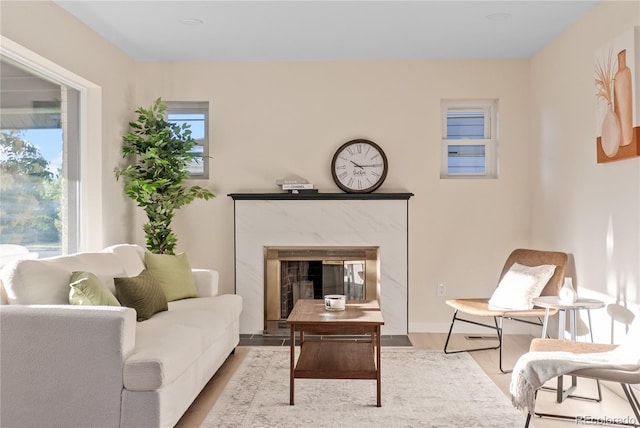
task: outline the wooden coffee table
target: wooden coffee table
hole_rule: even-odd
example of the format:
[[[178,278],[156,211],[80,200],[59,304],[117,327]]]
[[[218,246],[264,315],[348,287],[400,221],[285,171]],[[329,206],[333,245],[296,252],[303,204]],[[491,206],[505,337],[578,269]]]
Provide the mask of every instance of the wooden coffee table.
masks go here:
[[[290,361],[290,405],[294,405],[294,378],[321,379],[368,379],[377,381],[377,407],[381,407],[380,334],[384,321],[377,301],[348,301],[345,310],[333,312],[325,310],[324,300],[308,300],[302,299],[297,301],[287,320],[291,330]],[[321,340],[305,340],[305,332],[317,335],[337,335],[368,334],[371,340],[340,340],[322,337]],[[300,335],[300,353],[296,364],[295,353],[295,334],[297,330]]]

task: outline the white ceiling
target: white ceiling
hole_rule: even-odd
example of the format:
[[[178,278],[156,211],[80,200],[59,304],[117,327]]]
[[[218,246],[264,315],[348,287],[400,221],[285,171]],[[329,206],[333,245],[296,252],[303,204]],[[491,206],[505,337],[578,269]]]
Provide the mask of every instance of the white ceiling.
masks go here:
[[[514,0],[492,1],[473,0],[423,1],[314,1],[310,0],[284,1],[212,1],[169,1],[147,0],[136,1],[56,0],[59,5],[135,59],[141,61],[258,60],[359,60],[444,58],[529,58],[595,5],[598,0],[540,0],[526,1]],[[184,25],[182,19],[197,19],[203,22],[199,25]]]

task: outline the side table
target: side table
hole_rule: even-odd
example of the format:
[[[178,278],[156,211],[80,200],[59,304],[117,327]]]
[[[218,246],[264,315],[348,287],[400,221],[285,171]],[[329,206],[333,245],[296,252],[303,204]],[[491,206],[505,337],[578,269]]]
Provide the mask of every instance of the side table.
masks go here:
[[[593,343],[593,336],[591,322],[590,310],[602,308],[605,306],[605,302],[595,299],[579,298],[575,302],[571,303],[563,301],[557,296],[543,296],[532,299],[534,306],[545,308],[545,315],[543,323],[542,338],[546,338],[549,314],[550,309],[557,309],[559,317],[558,330],[558,339],[564,339],[566,323],[566,312],[568,312],[570,325],[570,336],[572,341],[576,341],[576,330],[577,328],[576,315],[579,310],[587,310],[590,338]],[[575,397],[570,395],[575,389],[577,385],[577,377],[571,376],[572,380],[571,387],[563,391],[563,376],[558,376],[557,398],[557,402],[560,403],[567,397]],[[586,397],[577,397],[596,401],[601,401],[601,394],[600,385],[597,380],[598,399]]]

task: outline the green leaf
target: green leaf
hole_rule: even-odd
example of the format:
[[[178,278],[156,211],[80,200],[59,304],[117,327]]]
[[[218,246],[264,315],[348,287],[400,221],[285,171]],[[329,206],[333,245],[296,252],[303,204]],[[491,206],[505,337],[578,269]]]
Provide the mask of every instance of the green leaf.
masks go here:
[[[178,125],[165,121],[165,115],[167,108],[161,98],[157,98],[149,108],[140,107],[135,110],[138,119],[129,123],[130,130],[122,136],[122,152],[123,159],[128,159],[131,163],[124,167],[114,169],[116,180],[123,178],[125,194],[144,210],[149,221],[143,225],[147,247],[151,252],[163,254],[174,254],[177,238],[171,229],[171,222],[175,214],[175,210],[197,199],[207,200],[216,196],[210,190],[197,186],[186,187],[183,182],[189,178],[188,165],[192,158],[189,152],[197,142],[192,137],[188,124]]]

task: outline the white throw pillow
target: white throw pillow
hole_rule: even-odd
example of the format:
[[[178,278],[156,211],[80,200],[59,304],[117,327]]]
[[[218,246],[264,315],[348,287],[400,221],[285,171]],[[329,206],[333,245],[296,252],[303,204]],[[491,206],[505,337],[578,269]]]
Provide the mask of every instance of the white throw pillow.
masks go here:
[[[1,277],[10,304],[28,305],[33,304],[69,304],[69,280],[71,273],[53,263],[41,260],[20,260],[12,262],[3,268]]]
[[[555,271],[556,265],[542,265],[530,267],[516,263],[515,262],[503,277],[489,301],[489,306],[503,309],[520,310],[528,310],[533,308],[533,298],[538,297]]]

